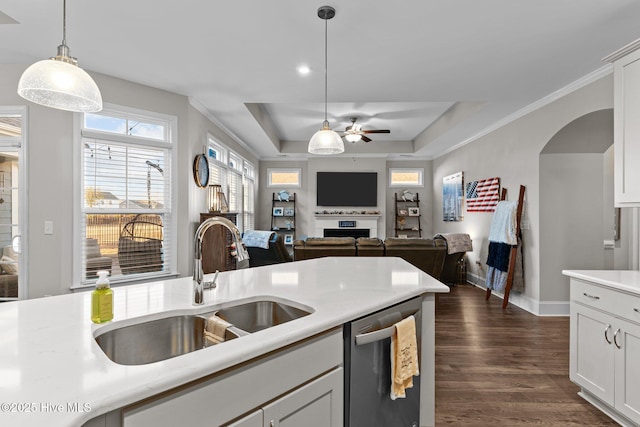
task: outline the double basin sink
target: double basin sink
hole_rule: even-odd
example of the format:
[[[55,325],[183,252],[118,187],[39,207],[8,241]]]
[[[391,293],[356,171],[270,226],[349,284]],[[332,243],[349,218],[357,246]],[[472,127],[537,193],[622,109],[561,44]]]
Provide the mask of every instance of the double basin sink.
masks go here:
[[[226,328],[225,342],[309,315],[311,310],[294,306],[282,301],[260,300],[243,303],[205,313],[177,315],[121,327],[102,333],[98,331],[95,338],[98,345],[112,362],[124,365],[141,365],[164,360],[214,345],[204,337],[208,318],[214,315],[232,325]]]

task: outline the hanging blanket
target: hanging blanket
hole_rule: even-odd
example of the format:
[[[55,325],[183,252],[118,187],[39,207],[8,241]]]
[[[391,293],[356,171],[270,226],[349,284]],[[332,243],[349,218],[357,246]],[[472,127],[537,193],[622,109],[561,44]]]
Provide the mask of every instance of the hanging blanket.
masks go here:
[[[446,241],[447,245],[447,250],[448,254],[473,251],[472,241],[469,234],[463,233],[445,233],[443,234],[437,234],[433,237],[437,238],[440,237]]]
[[[505,243],[511,245],[517,245],[517,203],[510,201],[501,201],[496,205],[496,209],[492,221],[488,240],[491,242]]]
[[[244,232],[242,239],[245,246],[250,247],[256,247],[265,249],[269,249],[269,242],[274,233],[273,231],[248,230]]]
[[[488,268],[486,278],[486,284],[487,288],[499,291],[504,291],[507,281],[509,260],[513,246],[494,242],[490,242],[489,247],[489,253],[487,261]],[[518,237],[518,244],[514,253],[516,258],[514,265],[513,279],[510,291],[519,292],[524,292],[524,274],[523,247],[521,237]]]

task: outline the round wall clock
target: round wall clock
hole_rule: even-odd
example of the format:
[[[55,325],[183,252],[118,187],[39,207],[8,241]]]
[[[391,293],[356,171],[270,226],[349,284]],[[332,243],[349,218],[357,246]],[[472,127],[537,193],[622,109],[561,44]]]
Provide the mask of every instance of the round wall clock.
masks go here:
[[[193,174],[195,182],[197,186],[203,188],[208,185],[209,177],[209,164],[207,158],[205,154],[200,154],[195,157],[193,164]]]

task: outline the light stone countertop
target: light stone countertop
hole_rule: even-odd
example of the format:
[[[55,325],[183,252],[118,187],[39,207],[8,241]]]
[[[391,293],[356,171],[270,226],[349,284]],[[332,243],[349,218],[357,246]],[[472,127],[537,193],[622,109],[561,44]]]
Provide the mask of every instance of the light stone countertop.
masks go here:
[[[217,289],[205,290],[205,306],[192,306],[192,281],[190,277],[114,288],[114,320],[104,325],[95,325],[90,321],[91,293],[86,292],[0,304],[0,420],[2,426],[79,426],[90,419],[140,400],[243,362],[343,324],[367,314],[422,294],[448,292],[448,287],[400,258],[388,257],[332,257],[219,273]],[[207,312],[219,307],[232,305],[241,300],[258,300],[264,297],[283,298],[314,309],[311,315],[211,347],[159,362],[138,366],[118,365],[107,358],[94,340],[97,330],[117,327],[178,314]],[[79,408],[90,407],[88,413],[72,409],[77,402]]]
[[[583,280],[614,289],[619,290],[638,295],[640,295],[640,271],[630,270],[563,270],[562,273],[567,276],[574,278]]]

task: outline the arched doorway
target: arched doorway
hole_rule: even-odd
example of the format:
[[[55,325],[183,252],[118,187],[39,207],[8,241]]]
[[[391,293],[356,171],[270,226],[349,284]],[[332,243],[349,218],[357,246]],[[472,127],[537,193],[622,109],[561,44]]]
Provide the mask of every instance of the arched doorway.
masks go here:
[[[567,301],[569,297],[568,280],[560,273],[564,269],[624,269],[628,267],[628,235],[622,234],[621,240],[615,240],[614,225],[616,213],[613,196],[613,109],[604,109],[587,114],[574,120],[556,133],[543,148],[540,155],[540,299],[547,301]],[[622,217],[623,224],[627,221],[626,212]],[[611,246],[605,250],[605,241]]]

